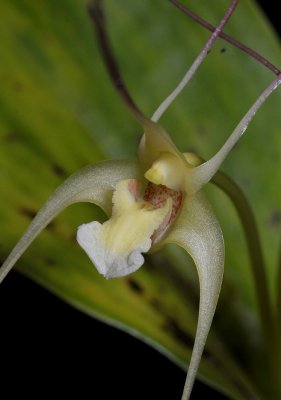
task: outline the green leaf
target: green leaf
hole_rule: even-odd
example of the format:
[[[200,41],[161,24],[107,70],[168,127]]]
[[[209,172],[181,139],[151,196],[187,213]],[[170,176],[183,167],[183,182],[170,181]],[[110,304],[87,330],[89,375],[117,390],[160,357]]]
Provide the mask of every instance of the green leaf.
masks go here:
[[[84,165],[108,158],[134,158],[141,129],[118,98],[104,70],[86,10],[86,1],[68,0],[42,2],[10,0],[1,3],[0,92],[0,173],[1,177],[0,224],[1,241],[0,256],[4,260],[34,215],[56,187],[69,175]],[[115,325],[143,339],[184,367],[191,352],[197,322],[197,280],[191,260],[177,247],[169,247],[155,256],[147,257],[147,264],[131,277],[108,281],[99,276],[75,242],[76,227],[82,223],[106,218],[96,206],[75,205],[63,212],[36,241],[18,263],[17,268],[73,305],[89,314]],[[264,354],[248,257],[239,221],[226,197],[211,186],[207,191],[221,223],[226,243],[226,272],[219,306],[200,369],[200,377],[236,399],[248,399],[252,393],[262,392],[266,398],[270,383],[260,367]],[[151,115],[157,106],[174,87],[200,50],[209,34],[169,4],[160,0],[135,2],[106,0],[108,25],[116,56],[132,96],[147,115]],[[217,151],[244,113],[273,77],[265,68],[238,50],[219,40],[188,88],[165,115],[162,123],[182,151],[194,151],[207,159]],[[224,168],[242,187],[254,208],[262,234],[272,298],[276,298],[276,262],[281,210],[281,193],[277,184],[281,177],[280,140],[279,129],[281,118],[279,107],[281,96],[280,91],[273,95],[258,114],[243,138],[224,164]],[[253,1],[247,0],[240,4],[226,31],[256,49],[276,64],[281,62],[280,47],[276,37]],[[193,5],[195,11],[214,24],[219,21],[227,5],[223,0],[211,2],[200,1]]]

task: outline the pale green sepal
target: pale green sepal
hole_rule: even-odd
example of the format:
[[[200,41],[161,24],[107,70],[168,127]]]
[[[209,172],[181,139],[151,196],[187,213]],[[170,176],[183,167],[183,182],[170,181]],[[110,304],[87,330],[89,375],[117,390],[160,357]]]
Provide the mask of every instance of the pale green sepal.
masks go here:
[[[117,182],[123,179],[128,179],[137,176],[138,171],[136,162],[132,161],[105,161],[92,166],[88,166],[75,173],[59,186],[51,197],[47,201],[35,217],[8,257],[0,268],[0,282],[1,282],[27,248],[43,229],[65,208],[73,203],[82,202],[88,202],[93,203],[101,207],[106,213],[110,215],[112,205],[111,200],[114,188]]]
[[[185,400],[189,398],[196,375],[216,307],[222,281],[224,265],[224,243],[222,233],[218,222],[209,204],[201,192],[194,195],[186,197],[184,203],[181,213],[163,243],[174,243],[184,248],[190,254],[194,261],[199,275],[200,291],[200,300],[198,322],[196,335],[182,399]]]

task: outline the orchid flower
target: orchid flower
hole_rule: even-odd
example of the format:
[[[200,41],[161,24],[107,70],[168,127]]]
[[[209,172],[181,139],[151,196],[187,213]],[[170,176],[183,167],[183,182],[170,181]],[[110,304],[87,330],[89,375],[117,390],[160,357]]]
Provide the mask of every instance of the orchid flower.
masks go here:
[[[252,106],[218,152],[208,161],[198,166],[198,159],[192,154],[180,152],[166,132],[157,122],[168,107],[192,77],[235,9],[237,0],[233,1],[220,23],[181,82],[174,91],[160,106],[151,119],[144,116],[134,103],[123,84],[110,48],[104,25],[103,15],[100,0],[92,1],[89,11],[95,25],[103,57],[113,82],[131,111],[143,126],[144,132],[139,146],[137,159],[132,161],[105,161],[92,166],[88,166],[75,173],[62,183],[37,214],[0,269],[0,283],[30,244],[47,225],[66,207],[76,202],[91,202],[102,208],[108,216],[108,220],[102,224],[96,221],[81,225],[78,229],[77,240],[99,272],[107,278],[121,277],[136,271],[144,262],[143,254],[153,252],[162,248],[165,244],[174,243],[186,250],[193,259],[199,275],[200,291],[200,301],[197,331],[183,395],[184,400],[189,398],[216,307],[222,281],[224,261],[224,245],[222,233],[218,221],[201,190],[204,185],[212,179],[227,155],[242,135],[256,112],[271,93],[281,82],[280,76],[275,79]]]

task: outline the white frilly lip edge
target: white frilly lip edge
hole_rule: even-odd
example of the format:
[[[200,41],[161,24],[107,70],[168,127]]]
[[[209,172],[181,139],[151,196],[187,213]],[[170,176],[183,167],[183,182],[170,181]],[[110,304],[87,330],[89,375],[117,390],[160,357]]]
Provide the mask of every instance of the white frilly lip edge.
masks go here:
[[[106,279],[122,277],[134,272],[142,266],[144,262],[144,258],[142,254],[147,252],[151,246],[151,239],[149,238],[144,240],[144,242],[127,255],[114,253],[112,252],[103,245],[99,239],[102,225],[98,222],[95,221],[79,226],[77,232],[77,241],[86,253],[95,266],[99,273],[105,277]]]

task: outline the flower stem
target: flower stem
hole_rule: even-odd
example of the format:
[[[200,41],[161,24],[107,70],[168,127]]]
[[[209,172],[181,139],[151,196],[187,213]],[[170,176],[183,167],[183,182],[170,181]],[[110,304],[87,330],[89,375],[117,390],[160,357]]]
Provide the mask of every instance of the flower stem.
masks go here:
[[[281,333],[281,243],[280,241],[278,255],[277,275],[277,299],[276,306],[275,310],[276,310],[278,330],[279,335],[279,339],[280,341]],[[279,347],[280,367],[280,376],[281,374],[281,342]]]
[[[265,58],[261,55],[255,51],[229,35],[223,32],[221,32],[219,36],[226,41],[235,46],[255,59],[260,63],[270,70],[276,75],[281,74],[281,70],[275,66]],[[176,0],[168,0],[180,10],[202,26],[209,30],[209,31],[214,32],[216,28],[211,24],[206,21],[202,18],[197,15],[188,8]]]
[[[96,31],[97,38],[99,47],[108,73],[114,86],[126,105],[127,105],[132,113],[142,124],[147,123],[149,120],[142,112],[135,103],[128,91],[120,73],[118,66],[113,53],[107,33],[105,17],[103,7],[103,0],[92,0],[89,4],[88,11]]]
[[[226,193],[232,202],[238,214],[242,224],[248,247],[255,287],[257,302],[258,303],[261,320],[265,330],[271,330],[273,323],[272,324],[273,319],[270,302],[270,297],[268,289],[265,262],[256,220],[251,207],[247,199],[239,186],[226,175],[220,171],[215,174],[212,180],[212,182]]]
[[[237,184],[226,175],[220,171],[214,175],[211,182],[223,190],[231,200],[239,216],[244,232],[249,253],[251,269],[262,330],[266,346],[268,361],[270,368],[270,373],[274,381],[272,387],[281,397],[280,376],[281,368],[280,341],[278,333],[278,329],[270,298],[268,283],[266,272],[266,266],[259,233],[256,220],[250,204],[242,191]]]
[[[279,376],[281,376],[281,345],[280,341],[281,335],[281,243],[280,241],[279,247],[277,276],[277,301],[275,305],[276,316],[277,326],[277,340],[279,343],[279,347],[277,348],[279,364]],[[281,399],[281,394],[280,397]]]

